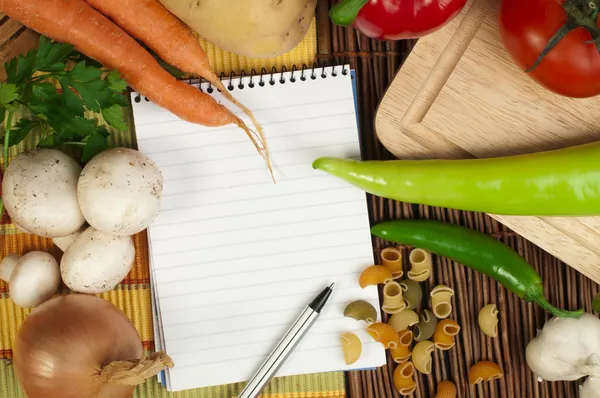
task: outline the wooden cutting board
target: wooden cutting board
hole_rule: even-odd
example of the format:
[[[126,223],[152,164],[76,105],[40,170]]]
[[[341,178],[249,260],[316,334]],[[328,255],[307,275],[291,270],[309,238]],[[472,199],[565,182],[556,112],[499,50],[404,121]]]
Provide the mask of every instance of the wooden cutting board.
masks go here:
[[[492,157],[555,149],[600,140],[600,96],[592,99],[570,99],[553,94],[533,82],[511,61],[499,38],[498,25],[499,0],[470,0],[462,14],[441,30],[419,40],[392,83],[380,105],[375,121],[378,138],[396,157],[403,159]],[[571,218],[559,217],[520,217],[491,215],[491,216],[600,284],[600,217]]]

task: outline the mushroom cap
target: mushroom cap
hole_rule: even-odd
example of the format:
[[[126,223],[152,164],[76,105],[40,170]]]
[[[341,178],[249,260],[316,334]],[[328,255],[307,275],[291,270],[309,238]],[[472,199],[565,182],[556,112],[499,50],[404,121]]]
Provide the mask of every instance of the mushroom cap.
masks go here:
[[[124,279],[131,269],[135,258],[135,247],[131,236],[120,236],[108,235],[89,226],[65,251],[60,264],[60,270],[64,283],[73,291],[92,294],[102,293],[111,290]]]
[[[89,225],[102,232],[114,235],[127,236],[135,234],[147,228],[154,220],[158,214],[162,192],[163,180],[161,172],[155,163],[141,152],[127,148],[113,148],[102,152],[90,160],[81,173],[78,185],[78,195],[80,207]]]
[[[79,229],[85,221],[77,200],[77,184],[81,168],[75,160],[59,150],[51,149],[38,149],[19,154],[8,166],[2,184],[3,199],[7,212],[17,225],[32,234],[50,238],[70,235]]]
[[[56,259],[48,253],[36,251],[25,254],[21,257],[10,278],[9,287],[10,298],[20,307],[29,308],[34,307],[44,302],[52,297],[57,291],[60,281],[60,276],[59,265]]]

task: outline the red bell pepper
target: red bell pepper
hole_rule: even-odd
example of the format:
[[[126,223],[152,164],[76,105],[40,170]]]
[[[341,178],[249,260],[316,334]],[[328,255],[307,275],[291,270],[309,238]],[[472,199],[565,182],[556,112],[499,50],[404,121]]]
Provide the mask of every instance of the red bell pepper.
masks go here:
[[[382,40],[395,40],[422,37],[439,29],[448,23],[460,13],[466,4],[467,0],[342,0],[330,10],[330,18],[334,24],[345,26],[351,25],[357,30],[370,38]]]

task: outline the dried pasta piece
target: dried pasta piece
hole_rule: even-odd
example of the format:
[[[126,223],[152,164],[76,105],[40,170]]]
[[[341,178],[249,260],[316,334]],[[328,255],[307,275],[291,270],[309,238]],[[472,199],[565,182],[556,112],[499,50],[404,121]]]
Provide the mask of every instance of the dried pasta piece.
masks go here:
[[[393,377],[394,385],[396,389],[400,395],[409,395],[413,393],[416,389],[417,384],[414,378],[414,365],[409,360],[397,366],[394,372]]]
[[[417,248],[413,249],[409,256],[409,261],[411,265],[411,270],[407,274],[408,278],[418,282],[422,282],[428,279],[431,275],[433,268],[431,253],[423,249]]]
[[[374,323],[368,326],[367,331],[370,336],[376,341],[382,343],[386,349],[397,348],[399,343],[399,337],[397,332],[394,328],[389,325],[384,323],[378,322],[379,323]]]
[[[413,349],[412,356],[412,361],[416,369],[420,372],[424,374],[430,374],[432,369],[432,354],[434,350],[434,345],[431,341],[425,340],[417,343]]]
[[[416,312],[409,310],[405,309],[405,310],[391,316],[388,321],[388,324],[398,331],[405,330],[419,322],[419,318]]]
[[[438,322],[437,319],[432,312],[426,309],[420,314],[419,318],[419,322],[416,327],[414,334],[414,338],[417,342],[430,339],[434,334]]]
[[[390,349],[390,353],[393,359],[396,363],[403,363],[409,360],[412,354],[411,345],[413,336],[411,330],[403,330],[398,332],[399,339],[399,343],[397,347],[393,349]]]
[[[450,381],[446,380],[441,382],[438,385],[437,392],[434,398],[456,398],[457,396],[457,390],[455,384]]]
[[[359,338],[356,334],[350,332],[346,332],[341,334],[340,339],[342,346],[344,356],[344,360],[347,365],[353,364],[355,362],[359,359],[362,352],[362,344]]]
[[[488,304],[481,309],[478,316],[478,321],[480,328],[484,334],[492,338],[497,337],[498,311],[495,304]]]
[[[451,298],[454,294],[454,290],[444,285],[438,285],[430,292],[433,313],[440,319],[446,318],[451,314],[452,310]]]
[[[489,361],[480,361],[471,367],[468,374],[469,384],[474,385],[483,382],[488,382],[492,380],[498,379],[503,377],[503,372],[499,365],[493,362]]]
[[[403,296],[403,291],[399,283],[394,281],[391,281],[386,283],[383,289],[383,299],[382,310],[389,314],[395,314],[400,312],[405,309],[406,305]]]
[[[421,286],[418,282],[409,279],[405,279],[400,282],[400,286],[402,287],[404,300],[406,304],[406,308],[413,310],[421,303],[422,299],[423,292]]]
[[[399,278],[403,276],[402,263],[402,252],[396,248],[392,247],[386,247],[381,252],[382,265],[388,268],[391,272],[394,278]]]
[[[448,350],[455,346],[455,342],[454,338],[460,331],[460,327],[456,321],[449,319],[444,319],[438,323],[433,337],[435,348],[442,350]]]
[[[365,269],[361,274],[359,280],[359,284],[362,289],[370,285],[383,284],[393,280],[391,272],[388,268],[378,265],[374,265]]]
[[[366,301],[362,300],[357,300],[350,303],[345,307],[344,312],[344,316],[352,318],[356,320],[360,320],[364,321],[368,323],[372,323],[376,322],[377,318],[377,311],[373,305]]]

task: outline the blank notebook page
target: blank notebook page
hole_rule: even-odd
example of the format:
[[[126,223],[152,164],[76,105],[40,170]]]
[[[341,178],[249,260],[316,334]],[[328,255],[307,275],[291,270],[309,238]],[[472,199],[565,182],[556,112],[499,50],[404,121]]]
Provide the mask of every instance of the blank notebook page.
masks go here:
[[[164,176],[164,188],[160,214],[149,230],[154,293],[161,348],[173,358],[175,366],[165,374],[168,389],[173,391],[247,381],[311,299],[326,286],[335,281],[335,289],[320,318],[282,367],[277,376],[375,367],[385,364],[384,348],[365,333],[366,323],[342,316],[345,305],[361,298],[379,307],[376,287],[359,288],[359,273],[374,262],[365,193],[323,172],[311,169],[312,160],[323,155],[360,159],[359,139],[351,74],[338,66],[315,72],[316,79],[310,79],[311,71],[305,71],[306,80],[300,80],[301,71],[294,71],[295,83],[290,82],[291,72],[273,74],[274,85],[269,84],[270,77],[253,77],[254,87],[249,88],[250,78],[233,79],[234,96],[252,110],[264,129],[270,151],[276,184],[272,180],[264,162],[242,130],[233,125],[211,128],[185,122],[133,92],[133,109],[139,148],[158,164]],[[364,344],[361,359],[349,367],[345,364],[339,339],[341,332],[355,331]],[[228,105],[216,91],[213,98]],[[250,125],[250,121],[240,111],[239,116]]]

